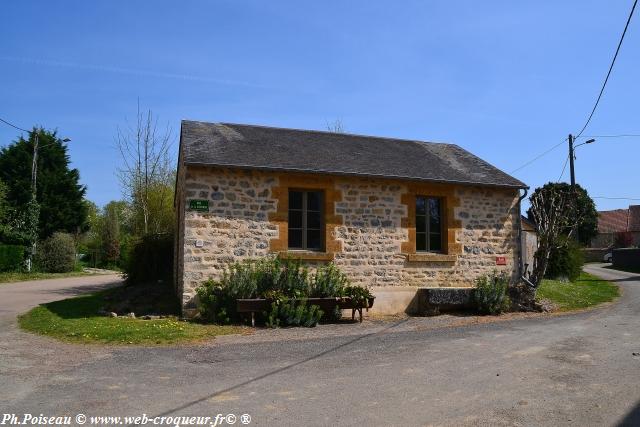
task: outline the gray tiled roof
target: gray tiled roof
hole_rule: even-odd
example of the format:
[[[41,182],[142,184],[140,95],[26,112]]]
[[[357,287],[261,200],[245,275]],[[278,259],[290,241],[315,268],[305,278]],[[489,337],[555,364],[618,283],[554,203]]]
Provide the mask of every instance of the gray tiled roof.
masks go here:
[[[184,120],[181,129],[181,161],[187,164],[197,164],[271,170],[279,170],[395,178],[437,182],[449,182],[519,188],[527,188],[526,184],[512,177],[456,145],[327,132],[223,123],[209,123]]]

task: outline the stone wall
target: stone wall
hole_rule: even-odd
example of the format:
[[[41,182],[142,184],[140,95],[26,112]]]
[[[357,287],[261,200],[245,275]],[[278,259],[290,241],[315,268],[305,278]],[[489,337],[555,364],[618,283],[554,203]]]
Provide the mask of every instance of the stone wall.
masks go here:
[[[401,291],[396,295],[403,295],[401,304],[387,304],[385,311],[404,311],[419,286],[472,286],[478,276],[497,270],[515,276],[517,261],[518,191],[482,187],[411,183],[395,180],[342,177],[320,178],[299,175],[299,183],[307,188],[314,183],[332,194],[327,213],[332,213],[327,234],[331,243],[321,258],[316,254],[294,253],[300,257],[316,264],[319,259],[331,259],[344,270],[355,284],[372,286],[376,295],[386,295],[393,291]],[[183,300],[185,309],[193,308],[194,289],[208,277],[218,278],[228,263],[243,259],[261,257],[273,252],[281,252],[286,230],[286,222],[278,208],[283,199],[284,187],[298,188],[296,182],[298,175],[266,172],[229,170],[189,166],[184,178],[184,238],[182,242],[183,276]],[[410,201],[415,200],[415,194],[439,196],[445,200],[448,229],[445,254],[415,254],[415,227]],[[190,199],[208,199],[210,212],[195,212],[188,209]],[[506,265],[496,266],[497,256],[505,257]],[[376,301],[376,307],[385,307],[384,301]],[[196,247],[196,240],[202,240],[202,248]]]
[[[245,171],[216,170],[200,168],[191,168],[186,172],[184,184],[184,195],[185,199],[183,253],[183,306],[187,309],[194,309],[193,300],[197,286],[209,277],[218,278],[230,263],[243,259],[263,257],[269,254],[269,240],[277,236],[277,226],[268,222],[268,212],[276,210],[276,200],[271,197],[271,188],[278,181],[275,176]],[[188,209],[190,199],[205,199],[209,201],[209,212],[192,211]],[[202,240],[202,247],[196,247],[197,240]]]
[[[401,195],[407,191],[403,184],[386,184],[382,181],[370,180],[342,179],[336,185],[343,191],[342,202],[336,203],[336,213],[342,214],[344,225],[337,227],[337,236],[343,243],[343,252],[335,255],[335,263],[348,273],[352,281],[358,284],[373,286],[471,286],[477,277],[494,269],[506,271],[511,274],[515,264],[514,246],[516,235],[517,195],[514,190],[509,192],[472,187],[454,189],[454,196],[460,204],[453,211],[460,228],[455,231],[455,241],[461,245],[462,251],[453,260],[424,257],[423,260],[410,261],[402,249],[402,243],[408,240],[408,229],[401,226],[402,219],[408,215],[408,206],[402,203]],[[496,266],[496,256],[506,256],[507,266]],[[433,190],[425,189],[426,195],[436,193],[438,185],[432,184]]]
[[[534,256],[538,246],[537,232],[524,230],[522,232],[522,246],[523,264],[526,265],[527,271],[523,273],[531,273],[533,269],[534,260]]]

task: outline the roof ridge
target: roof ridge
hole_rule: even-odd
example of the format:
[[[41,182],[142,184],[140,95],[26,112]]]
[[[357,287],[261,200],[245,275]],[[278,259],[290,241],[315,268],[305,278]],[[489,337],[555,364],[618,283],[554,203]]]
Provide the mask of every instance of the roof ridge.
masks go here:
[[[324,130],[293,128],[289,128],[274,126],[249,124],[225,122],[214,122],[214,124],[236,126],[242,126],[267,129],[281,130],[323,134],[328,135],[332,135],[337,134],[352,137],[359,137],[371,139],[378,139],[382,140],[406,142],[422,144],[434,144],[460,147],[457,144],[448,142],[434,141],[427,141],[416,139],[397,138],[362,134],[343,132],[335,132]],[[209,122],[199,122],[202,123],[211,123]]]

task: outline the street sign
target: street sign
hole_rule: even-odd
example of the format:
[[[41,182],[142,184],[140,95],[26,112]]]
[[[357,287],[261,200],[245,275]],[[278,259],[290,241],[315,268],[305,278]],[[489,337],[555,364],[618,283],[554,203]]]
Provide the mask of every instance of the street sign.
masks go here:
[[[207,212],[209,209],[209,204],[208,200],[198,199],[194,199],[196,200],[190,200],[189,205],[189,209],[192,210],[199,211],[203,211]]]

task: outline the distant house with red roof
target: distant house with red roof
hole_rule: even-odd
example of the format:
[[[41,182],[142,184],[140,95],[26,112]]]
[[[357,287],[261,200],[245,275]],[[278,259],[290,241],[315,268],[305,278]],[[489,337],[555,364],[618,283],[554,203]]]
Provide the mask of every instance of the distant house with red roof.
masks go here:
[[[605,211],[599,211],[598,228],[598,235],[591,241],[591,247],[596,248],[602,248],[611,246],[614,242],[617,233],[626,232],[630,232],[633,237],[634,245],[640,245],[640,205],[632,205],[625,209],[620,209]]]

